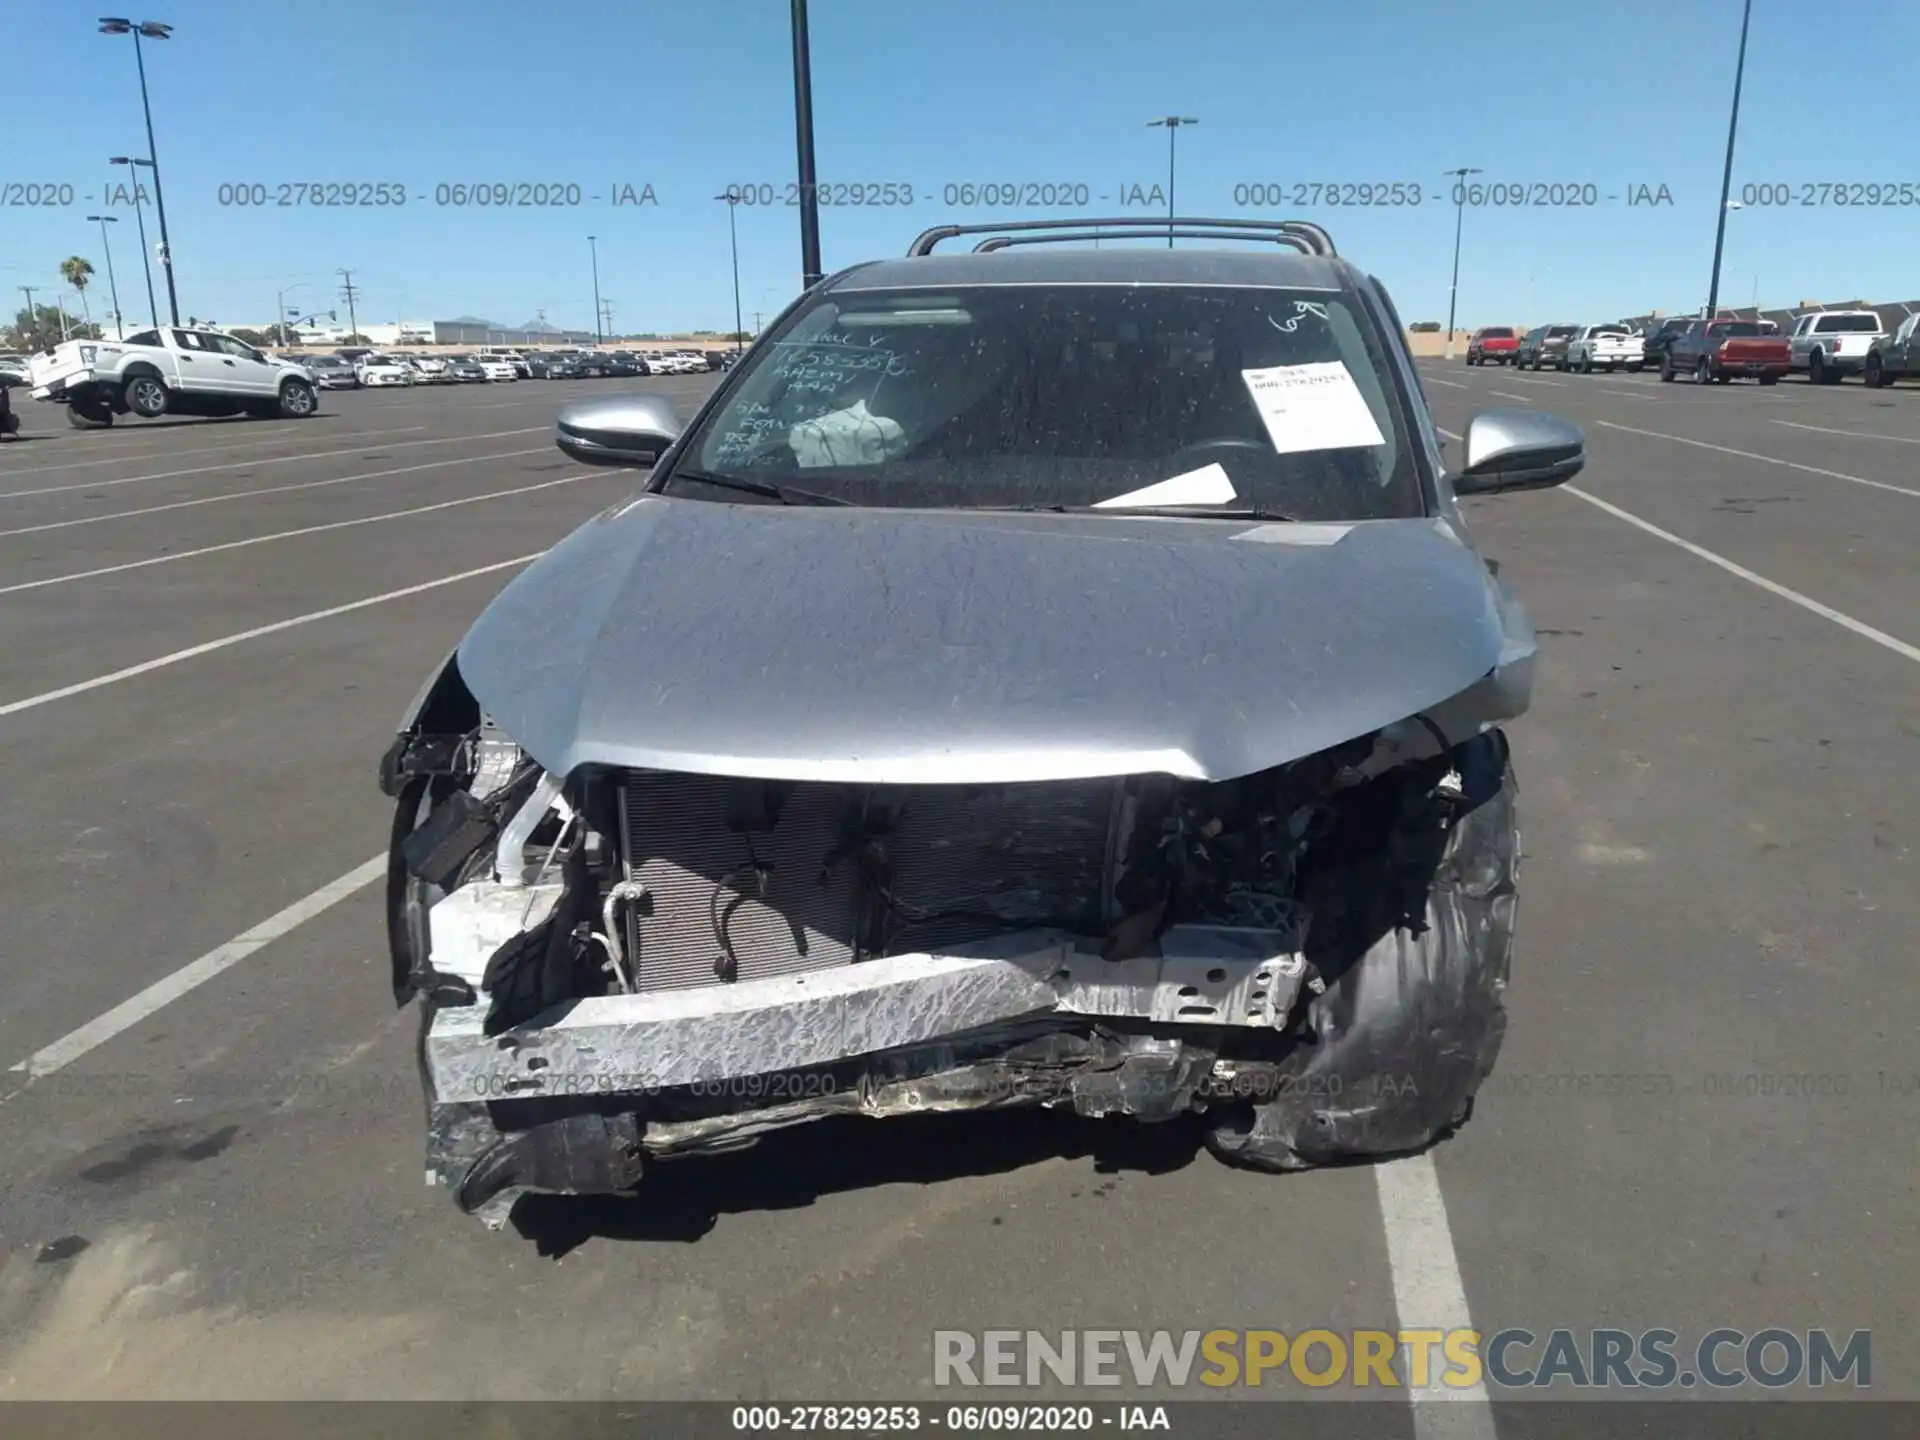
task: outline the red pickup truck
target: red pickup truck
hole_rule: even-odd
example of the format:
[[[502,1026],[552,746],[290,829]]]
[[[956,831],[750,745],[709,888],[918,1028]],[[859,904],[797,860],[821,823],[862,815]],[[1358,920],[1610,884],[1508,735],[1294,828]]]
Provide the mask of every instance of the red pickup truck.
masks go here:
[[[1504,326],[1478,328],[1470,337],[1466,353],[1466,363],[1470,366],[1491,363],[1505,365],[1511,362],[1521,343],[1515,328]]]
[[[1697,383],[1728,383],[1737,376],[1749,376],[1763,385],[1773,385],[1790,369],[1790,342],[1777,333],[1777,328],[1768,321],[1698,320],[1672,340],[1663,357],[1660,380],[1671,382],[1678,373],[1691,372]]]

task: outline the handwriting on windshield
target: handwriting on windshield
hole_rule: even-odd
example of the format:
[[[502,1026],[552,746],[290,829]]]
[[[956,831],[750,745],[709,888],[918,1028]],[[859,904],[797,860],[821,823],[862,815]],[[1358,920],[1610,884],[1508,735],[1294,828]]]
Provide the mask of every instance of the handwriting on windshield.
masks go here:
[[[773,408],[761,402],[750,402],[732,407],[727,416],[728,428],[718,437],[715,454],[716,462],[743,459],[763,449],[768,441],[777,438],[783,439],[790,428],[790,424],[774,413]]]
[[[893,350],[876,345],[852,343],[844,338],[778,342],[772,372],[786,381],[786,394],[835,393],[851,382],[900,377],[912,373]]]

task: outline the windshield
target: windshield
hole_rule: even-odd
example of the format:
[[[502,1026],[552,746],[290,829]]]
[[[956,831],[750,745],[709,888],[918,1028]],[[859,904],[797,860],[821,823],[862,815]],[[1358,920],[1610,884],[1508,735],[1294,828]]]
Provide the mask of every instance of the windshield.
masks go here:
[[[1866,315],[1821,316],[1814,328],[1817,333],[1873,333],[1881,328],[1877,317]]]
[[[1355,296],[1341,290],[1080,286],[829,292],[791,318],[784,330],[751,356],[729,400],[693,436],[682,462],[696,470],[801,486],[855,503],[890,507],[1087,506],[1114,501],[1272,509],[1302,520],[1362,519],[1421,515],[1425,508],[1404,418],[1373,325]]]
[[[1590,333],[1590,338],[1625,338],[1628,332],[1623,328],[1611,326],[1595,327]]]
[[[1490,327],[1481,332],[1482,338],[1489,339],[1495,338],[1504,339],[1513,338],[1513,330],[1509,327]]]
[[[1578,327],[1572,326],[1554,326],[1547,329],[1546,338],[1565,338],[1573,336],[1576,332]]]
[[[1709,333],[1714,336],[1724,338],[1750,338],[1762,336],[1767,333],[1757,322],[1722,322],[1712,326]]]

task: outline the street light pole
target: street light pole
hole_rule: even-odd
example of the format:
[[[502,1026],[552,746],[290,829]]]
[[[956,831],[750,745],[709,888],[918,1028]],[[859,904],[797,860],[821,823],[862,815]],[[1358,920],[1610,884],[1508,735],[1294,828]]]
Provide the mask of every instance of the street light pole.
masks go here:
[[[274,327],[277,333],[277,342],[284,347],[291,344],[287,327],[288,319],[288,308],[284,303],[284,295],[303,287],[305,282],[297,282],[292,286],[276,291],[276,317]]]
[[[151,168],[151,163],[131,156],[110,157],[109,164],[128,166],[133,182],[133,204],[136,211],[136,220],[150,305],[150,318],[154,327],[158,328],[158,314],[151,270],[151,256],[144,232],[144,212],[140,203],[138,180],[139,168],[143,166]]]
[[[588,235],[592,270],[595,322],[596,346],[602,343],[601,314],[602,310],[597,273],[597,243],[595,235]]]
[[[1752,0],[1745,0],[1723,173],[1721,202],[1717,218],[1716,236],[1709,292],[1705,318],[1712,320],[1716,316],[1735,143]]]
[[[1168,130],[1169,142],[1169,178],[1167,198],[1169,231],[1168,238],[1169,249],[1174,248],[1175,188],[1175,139],[1178,127],[1200,123],[1196,118],[1170,115],[1148,122],[1149,128],[1164,127]]]
[[[819,225],[813,126],[810,63],[810,47],[807,0],[791,0],[791,9],[800,221],[804,289],[809,289],[823,279]]]
[[[1473,167],[1461,167],[1442,173],[1455,179],[1457,206],[1456,233],[1449,298],[1449,313],[1445,346],[1445,359],[1454,359],[1456,309],[1459,265],[1466,193],[1466,177],[1475,173],[1483,173],[1481,169]]]
[[[161,256],[169,294],[171,323],[176,326],[180,323],[177,290],[165,212],[162,184],[157,164],[157,153],[141,44],[142,37],[159,40],[171,38],[172,25],[149,21],[136,24],[124,18],[103,17],[100,22],[100,32],[111,35],[131,34],[134,42],[148,143],[148,164],[152,169],[155,182],[155,203],[160,229]]]
[[[737,355],[743,346],[742,334],[742,313],[740,291],[735,208],[740,198],[738,188],[730,186],[727,191],[715,198],[724,201],[728,208],[730,240],[732,259],[732,273],[736,323],[734,336]]]
[[[117,295],[117,286],[106,225],[118,222],[118,218],[106,215],[89,215],[86,220],[99,223],[109,278],[117,340],[124,340],[124,324]]]

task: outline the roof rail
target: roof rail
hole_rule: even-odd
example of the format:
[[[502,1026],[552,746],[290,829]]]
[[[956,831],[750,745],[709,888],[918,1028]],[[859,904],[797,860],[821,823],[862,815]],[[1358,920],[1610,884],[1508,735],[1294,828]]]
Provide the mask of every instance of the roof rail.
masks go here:
[[[1091,239],[1176,237],[1219,239],[1261,239],[1287,245],[1307,255],[1332,257],[1337,254],[1330,236],[1322,227],[1308,222],[1176,217],[1156,222],[1137,216],[1094,219],[1081,217],[933,227],[919,235],[907,251],[910,258],[930,255],[939,242],[965,235],[988,235],[1001,242],[976,245],[976,252],[1002,248],[1009,244],[1084,242]],[[1015,240],[1007,232],[1052,232]]]

